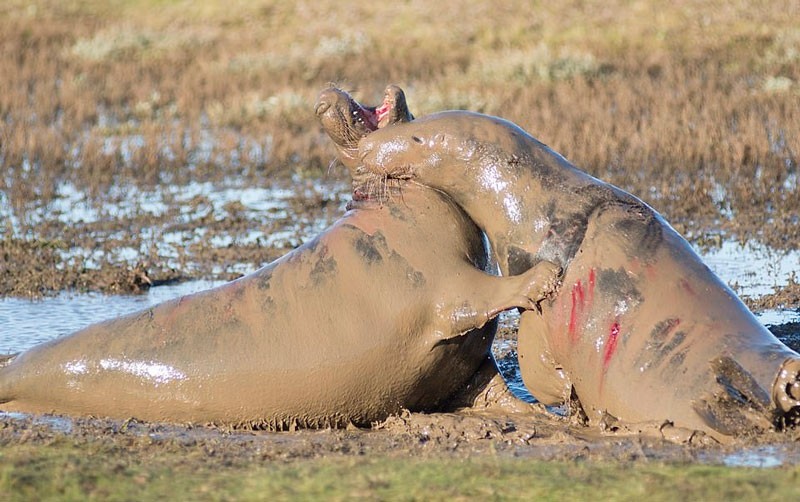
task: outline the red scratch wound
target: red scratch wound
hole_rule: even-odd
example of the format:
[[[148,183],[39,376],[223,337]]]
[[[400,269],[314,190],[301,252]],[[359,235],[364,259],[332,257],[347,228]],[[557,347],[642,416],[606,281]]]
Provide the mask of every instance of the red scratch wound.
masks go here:
[[[611,327],[609,336],[606,341],[603,359],[603,371],[606,372],[616,349],[620,330],[619,320],[616,320]]]
[[[571,294],[572,307],[571,310],[568,331],[570,338],[573,342],[577,340],[578,336],[577,329],[577,324],[578,316],[583,309],[584,294],[583,291],[582,283],[579,279],[573,286]]]
[[[579,323],[582,325],[585,321],[585,312],[590,308],[593,303],[594,290],[596,281],[596,273],[594,268],[590,268],[586,288],[581,280],[576,281],[571,290],[571,303],[570,318],[568,328],[568,334],[571,341],[576,343],[579,338],[580,334],[580,328]]]

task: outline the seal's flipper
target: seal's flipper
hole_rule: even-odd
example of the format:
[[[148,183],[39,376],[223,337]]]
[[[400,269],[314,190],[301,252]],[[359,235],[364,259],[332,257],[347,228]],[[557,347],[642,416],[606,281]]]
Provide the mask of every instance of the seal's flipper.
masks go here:
[[[553,263],[542,261],[524,273],[516,276],[498,277],[474,268],[474,273],[462,274],[460,279],[464,281],[456,289],[462,294],[454,303],[442,306],[440,311],[451,332],[457,336],[476,328],[481,328],[501,312],[515,308],[521,308],[527,310],[538,310],[540,302],[552,294],[557,288],[560,280],[561,268]]]
[[[521,376],[523,381],[530,392],[540,403],[547,405],[559,405],[569,400],[572,384],[564,370],[559,367],[553,356],[547,341],[550,337],[547,333],[548,328],[541,315],[535,312],[523,312],[520,318],[520,323],[518,333],[518,356]]]
[[[721,356],[711,362],[712,370],[720,387],[718,392],[694,403],[693,407],[707,425],[722,434],[730,436],[739,435],[748,431],[755,432],[765,431],[772,429],[774,407],[766,390],[762,388],[749,372],[730,356]]]
[[[769,410],[771,404],[769,394],[758,383],[746,369],[729,356],[717,357],[711,364],[712,368],[718,383],[723,386],[730,398],[738,402],[743,405],[748,405],[758,411],[764,411]]]

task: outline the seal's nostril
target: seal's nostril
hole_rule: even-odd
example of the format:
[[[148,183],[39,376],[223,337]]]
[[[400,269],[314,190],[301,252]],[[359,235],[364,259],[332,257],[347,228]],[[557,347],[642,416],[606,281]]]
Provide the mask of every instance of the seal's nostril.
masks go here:
[[[321,101],[316,104],[315,111],[316,115],[320,115],[326,112],[330,107],[330,103],[323,101]]]
[[[423,140],[420,138],[416,136],[412,136],[411,139],[415,142],[421,144],[423,143]]]

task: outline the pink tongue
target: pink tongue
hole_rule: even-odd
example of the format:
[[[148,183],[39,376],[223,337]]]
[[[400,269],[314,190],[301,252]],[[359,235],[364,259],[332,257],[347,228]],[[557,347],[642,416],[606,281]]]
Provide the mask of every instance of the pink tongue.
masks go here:
[[[388,112],[389,112],[390,108],[389,104],[385,103],[383,103],[380,107],[375,110],[379,123]]]

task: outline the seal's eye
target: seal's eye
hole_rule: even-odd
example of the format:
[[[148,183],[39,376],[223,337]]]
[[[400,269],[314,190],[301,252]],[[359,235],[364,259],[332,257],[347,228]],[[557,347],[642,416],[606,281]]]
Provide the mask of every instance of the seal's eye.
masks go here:
[[[420,138],[416,136],[412,136],[411,139],[415,142],[421,144],[423,143],[423,140]]]

